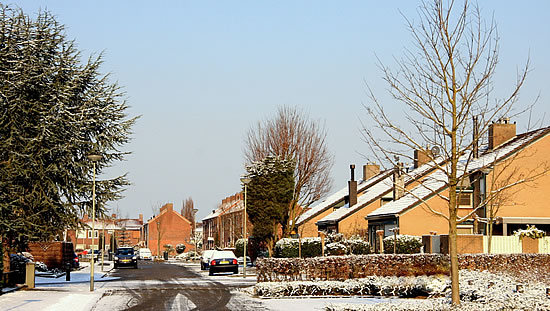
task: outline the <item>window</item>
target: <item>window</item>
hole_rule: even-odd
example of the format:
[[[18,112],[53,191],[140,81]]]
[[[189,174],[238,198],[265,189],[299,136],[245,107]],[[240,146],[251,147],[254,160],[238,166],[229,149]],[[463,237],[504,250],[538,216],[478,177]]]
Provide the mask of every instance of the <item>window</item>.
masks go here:
[[[472,200],[473,194],[471,190],[461,190],[459,193],[457,190],[457,206],[460,208],[472,208]]]
[[[88,234],[88,238],[92,238],[92,230],[88,230],[87,232]],[[100,231],[96,230],[94,231],[95,235],[94,233],[94,238],[98,238],[99,237],[98,232]]]

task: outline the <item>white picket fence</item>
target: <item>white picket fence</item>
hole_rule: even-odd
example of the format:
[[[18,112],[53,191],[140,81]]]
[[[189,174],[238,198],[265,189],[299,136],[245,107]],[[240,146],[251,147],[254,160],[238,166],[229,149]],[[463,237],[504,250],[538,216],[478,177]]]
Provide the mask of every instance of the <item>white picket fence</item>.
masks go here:
[[[493,236],[491,243],[491,254],[503,254],[522,253],[522,244],[518,236]],[[484,253],[488,253],[488,245],[489,237],[484,235],[483,240],[483,249]]]
[[[546,237],[539,239],[539,253],[546,254],[550,254],[550,237]]]
[[[491,254],[503,254],[522,253],[522,243],[518,236],[492,236]],[[539,239],[539,253],[544,254],[550,254],[550,237],[547,237]],[[488,253],[488,236],[483,236],[483,249],[484,253]]]

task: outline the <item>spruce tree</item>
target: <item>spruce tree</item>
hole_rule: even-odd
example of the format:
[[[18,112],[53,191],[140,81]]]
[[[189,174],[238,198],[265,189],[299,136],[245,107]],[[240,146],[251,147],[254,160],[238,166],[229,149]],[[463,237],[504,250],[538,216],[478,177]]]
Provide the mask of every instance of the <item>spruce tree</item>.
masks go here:
[[[74,40],[67,39],[63,27],[48,11],[41,11],[32,19],[20,9],[0,4],[0,223],[0,239],[13,251],[25,249],[28,241],[48,241],[60,236],[63,230],[77,225],[79,217],[85,214],[91,215],[93,163],[86,157],[92,153],[102,154],[102,158],[97,164],[97,173],[123,159],[127,153],[120,148],[128,142],[131,129],[136,119],[126,116],[127,105],[120,87],[98,71],[102,61],[101,55],[82,61]],[[121,192],[128,182],[124,175],[108,180],[98,180],[96,185],[97,193],[96,218],[104,213],[104,202],[120,198]]]

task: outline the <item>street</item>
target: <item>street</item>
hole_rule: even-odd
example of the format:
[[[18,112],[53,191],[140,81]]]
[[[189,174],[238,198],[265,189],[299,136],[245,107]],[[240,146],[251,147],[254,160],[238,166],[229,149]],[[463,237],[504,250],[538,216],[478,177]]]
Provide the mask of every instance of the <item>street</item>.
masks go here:
[[[171,263],[171,264],[146,261],[140,261],[138,269],[128,268],[121,268],[113,270],[109,276],[120,277],[120,281],[115,281],[104,284],[105,293],[97,303],[92,310],[236,310],[266,310],[258,300],[254,300],[245,295],[238,293],[237,289],[253,285],[256,277],[249,277],[243,280],[242,275],[222,274],[209,277],[207,271],[201,271],[197,264]]]

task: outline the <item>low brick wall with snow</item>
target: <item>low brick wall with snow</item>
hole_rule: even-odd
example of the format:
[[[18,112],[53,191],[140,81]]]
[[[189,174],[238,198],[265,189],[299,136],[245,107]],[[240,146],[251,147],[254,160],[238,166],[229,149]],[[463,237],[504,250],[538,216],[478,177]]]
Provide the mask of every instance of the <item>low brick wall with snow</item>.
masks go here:
[[[257,282],[300,281],[315,281],[319,280],[338,281],[363,278],[370,276],[413,276],[443,274],[449,274],[449,256],[440,254],[389,254],[385,255],[360,255],[319,257],[302,259],[298,258],[268,258],[259,260],[257,264]],[[543,278],[548,277],[550,272],[550,255],[546,254],[465,254],[459,256],[459,264],[461,269],[497,272],[504,272],[519,277],[535,272]]]

